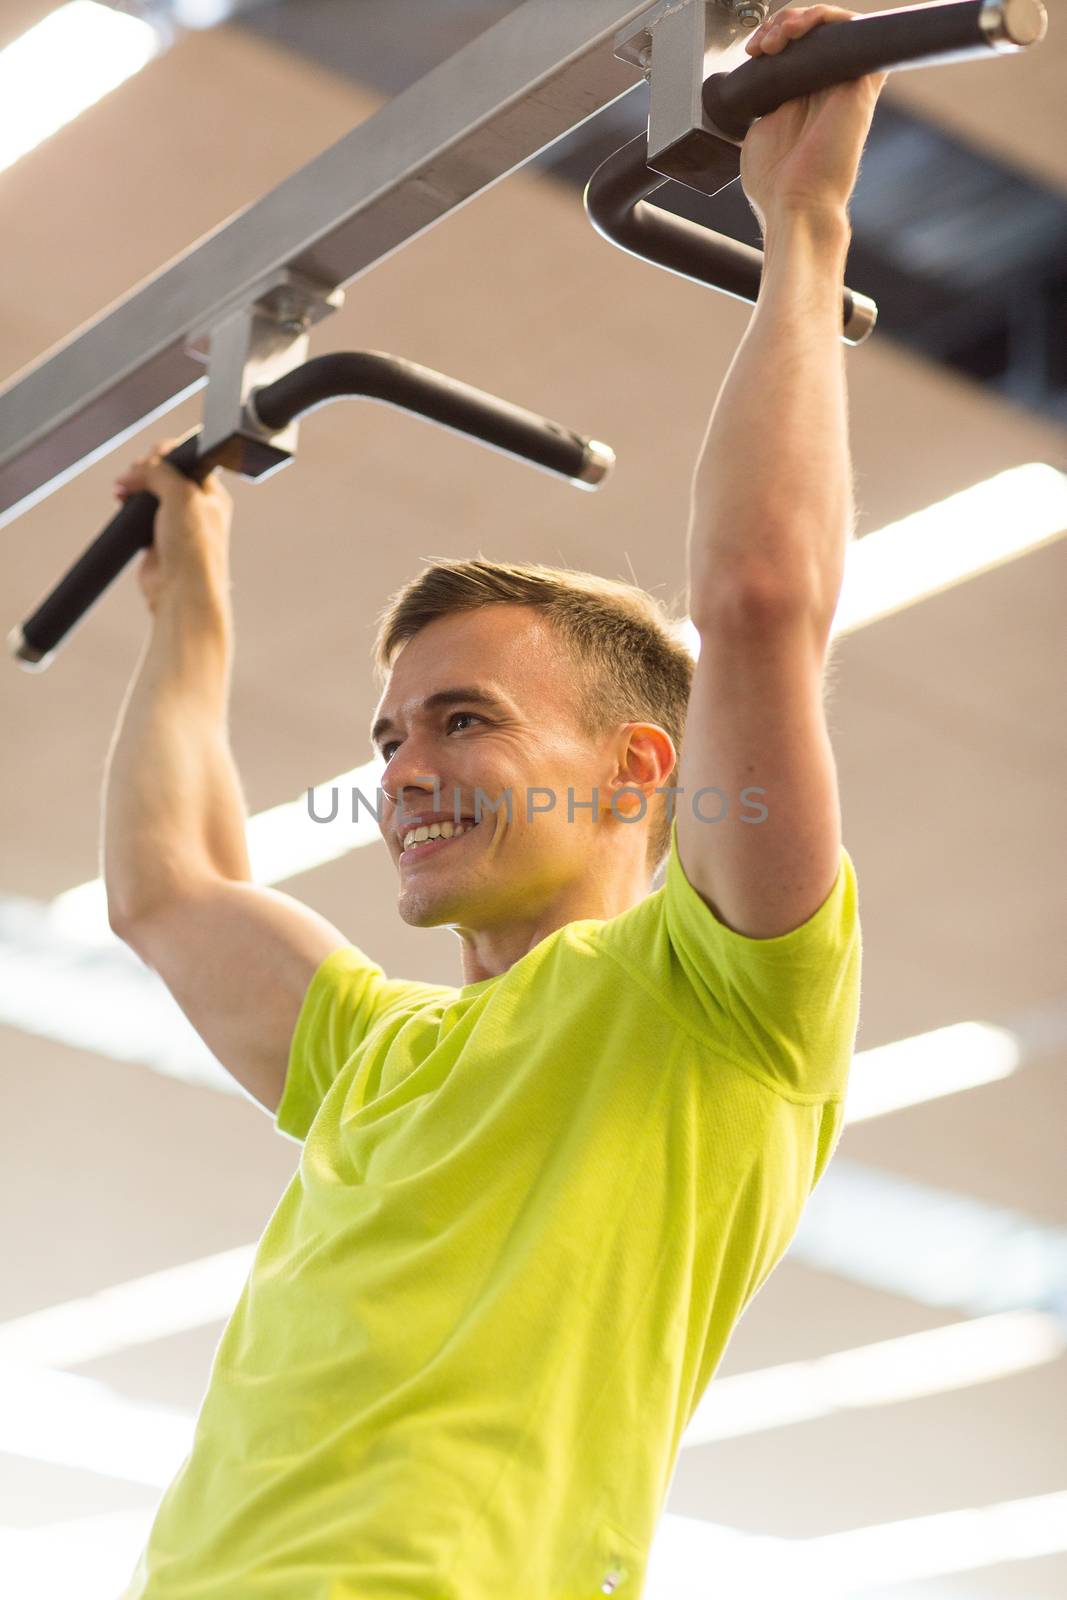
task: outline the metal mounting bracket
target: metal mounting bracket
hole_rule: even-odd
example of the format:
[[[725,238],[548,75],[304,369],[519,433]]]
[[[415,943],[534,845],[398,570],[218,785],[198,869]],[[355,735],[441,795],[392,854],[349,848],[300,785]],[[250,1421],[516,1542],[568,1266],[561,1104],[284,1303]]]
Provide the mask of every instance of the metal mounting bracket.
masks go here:
[[[250,401],[251,394],[308,361],[310,328],[344,304],[344,290],[324,286],[290,268],[280,268],[255,289],[251,299],[229,305],[209,330],[195,333],[186,343],[186,352],[207,363],[208,381],[204,396],[200,455],[213,451],[217,463],[250,479],[264,479],[288,464],[295,455],[299,425],[295,419],[282,429],[272,430],[263,424]]]
[[[714,72],[727,72],[749,60],[744,45],[751,32],[776,8],[760,0],[660,0],[646,14],[615,34],[615,56],[643,70],[650,84],[647,167],[711,197],[738,177],[738,149],[742,141],[719,129],[703,108],[703,82]]]

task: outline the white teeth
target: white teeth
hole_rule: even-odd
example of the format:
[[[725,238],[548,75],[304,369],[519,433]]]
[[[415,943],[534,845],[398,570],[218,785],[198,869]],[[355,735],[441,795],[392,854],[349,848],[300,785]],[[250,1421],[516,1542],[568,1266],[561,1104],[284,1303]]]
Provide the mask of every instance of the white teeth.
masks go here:
[[[420,827],[409,831],[403,838],[403,846],[405,850],[414,845],[436,838],[446,838],[459,837],[476,825],[469,821],[463,821],[458,826],[448,819],[442,822]]]

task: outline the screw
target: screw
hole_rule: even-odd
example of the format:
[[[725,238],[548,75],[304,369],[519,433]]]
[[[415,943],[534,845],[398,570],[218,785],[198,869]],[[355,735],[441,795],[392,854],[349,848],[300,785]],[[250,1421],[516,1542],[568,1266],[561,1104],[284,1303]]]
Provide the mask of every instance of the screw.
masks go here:
[[[753,29],[762,24],[768,13],[768,7],[757,0],[742,0],[736,7],[735,14],[739,22],[748,29]]]
[[[308,309],[291,289],[283,288],[273,296],[273,313],[283,330],[291,334],[303,332],[311,325],[311,316]]]

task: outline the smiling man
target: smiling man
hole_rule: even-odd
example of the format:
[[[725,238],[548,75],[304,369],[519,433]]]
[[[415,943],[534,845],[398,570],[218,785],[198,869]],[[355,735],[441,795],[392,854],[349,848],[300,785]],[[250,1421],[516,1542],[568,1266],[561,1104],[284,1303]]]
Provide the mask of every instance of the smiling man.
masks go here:
[[[476,561],[437,564],[396,598],[378,636],[379,669],[399,650],[372,734],[387,763],[382,778],[382,830],[399,866],[399,915],[413,926],[451,925],[461,939],[465,983],[504,973],[551,933],[578,918],[611,919],[642,899],[667,840],[666,805],[650,791],[668,783],[692,677],[692,658],[658,619],[656,606],[638,591],[585,574]],[[402,844],[419,822],[476,820],[474,829],[455,840]],[[626,634],[622,671],[608,648]],[[576,621],[582,613],[590,643],[583,653]],[[656,720],[627,722],[635,706]],[[637,810],[650,812],[639,826]]]
[[[169,440],[122,477],[120,495],[148,486],[161,500],[154,543],[138,572],[155,624],[111,752],[106,790],[105,871],[112,927],[160,974],[220,1061],[302,1149],[216,1352],[191,1451],[165,1494],[123,1600],[636,1600],[683,1436],[741,1314],[781,1258],[839,1137],[859,1008],[861,953],[855,872],[842,840],[835,770],[823,713],[823,673],[853,515],[840,321],[850,198],[882,75],[789,104],[753,126],[742,150],[742,180],[765,233],[766,263],[758,304],[719,397],[693,481],[688,602],[702,645],[695,665],[659,602],[633,586],[568,569],[477,560],[434,562],[388,600],[374,656],[383,685],[371,735],[384,762],[380,827],[397,869],[399,915],[412,927],[451,927],[459,940],[463,982],[455,987],[389,976],[335,927],[289,896],[251,883],[240,788],[225,732],[232,639],[228,575],[229,495],[213,476],[200,488],[161,462]],[[774,53],[810,27],[847,22],[850,13],[815,5],[758,31],[749,48]]]

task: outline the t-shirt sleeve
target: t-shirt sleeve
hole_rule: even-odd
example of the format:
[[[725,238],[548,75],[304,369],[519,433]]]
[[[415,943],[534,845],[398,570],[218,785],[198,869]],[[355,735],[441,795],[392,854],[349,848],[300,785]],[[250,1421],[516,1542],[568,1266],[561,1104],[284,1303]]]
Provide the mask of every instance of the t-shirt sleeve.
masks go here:
[[[440,992],[436,987],[409,980],[387,978],[382,968],[357,946],[349,944],[332,951],[319,965],[308,984],[291,1040],[286,1078],[275,1120],[276,1129],[299,1140],[305,1139],[317,1112],[334,1079],[374,1027],[397,1010],[415,1009],[429,992]]]
[[[862,953],[856,876],[851,858],[842,844],[837,877],[826,899],[807,921],[782,936],[764,939],[747,937],[722,923],[686,877],[678,851],[675,818],[663,890],[663,912],[676,991],[702,1029],[736,1065],[751,1072],[791,1099],[807,1102],[844,1098],[859,1018]]]

